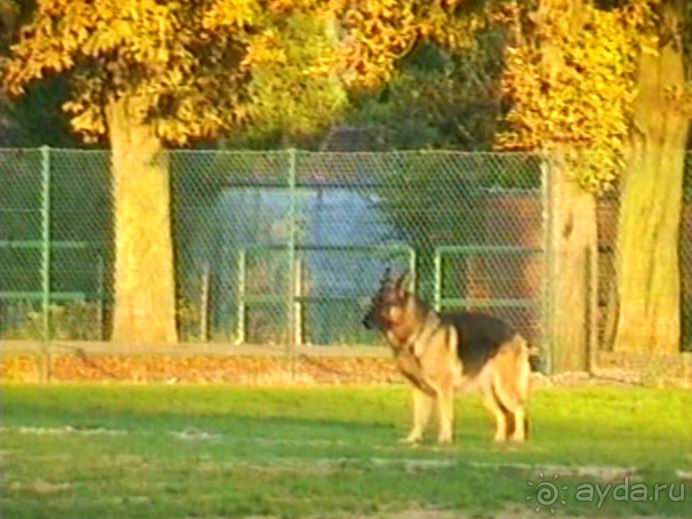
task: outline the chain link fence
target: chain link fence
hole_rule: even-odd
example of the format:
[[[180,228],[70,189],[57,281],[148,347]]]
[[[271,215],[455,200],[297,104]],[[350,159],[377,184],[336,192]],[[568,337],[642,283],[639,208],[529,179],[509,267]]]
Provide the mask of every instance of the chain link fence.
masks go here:
[[[418,293],[437,309],[459,308],[488,311],[510,321],[533,342],[542,340],[545,257],[543,251],[545,232],[540,159],[537,155],[430,151],[369,153],[306,152],[293,150],[267,152],[171,151],[170,158],[178,322],[181,340],[241,344],[364,345],[379,340],[361,326],[362,315],[386,267],[411,270]],[[37,149],[0,150],[0,339],[108,340],[113,309],[114,219],[109,152],[99,151]],[[688,345],[692,338],[692,246],[682,238],[685,340]],[[692,190],[688,182],[681,236],[692,233]],[[612,246],[601,246],[603,287],[613,278],[607,267]],[[611,216],[599,219],[602,235],[615,220]]]
[[[360,325],[365,308],[386,266],[410,270],[421,295],[438,306],[496,307],[533,336],[539,336],[540,240],[541,227],[537,161],[528,155],[476,155],[452,153],[327,153],[283,152],[261,153],[178,152],[171,154],[175,191],[175,231],[177,247],[180,307],[187,310],[186,336],[239,343],[366,344],[375,338]],[[525,222],[512,210],[526,199],[534,200],[533,214]],[[518,298],[511,283],[526,278],[526,291]],[[491,263],[504,266],[501,277],[493,276]],[[500,191],[506,193],[508,208],[497,198]]]
[[[49,337],[71,339],[93,339],[102,337],[110,298],[107,290],[113,251],[111,199],[109,181],[109,156],[104,152],[37,149],[0,150],[0,337],[30,339]]]

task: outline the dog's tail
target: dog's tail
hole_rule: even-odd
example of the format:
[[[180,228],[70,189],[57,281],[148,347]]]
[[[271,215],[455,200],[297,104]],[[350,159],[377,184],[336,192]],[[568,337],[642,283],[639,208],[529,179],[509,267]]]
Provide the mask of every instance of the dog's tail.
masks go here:
[[[528,354],[528,359],[531,371],[538,372],[544,369],[542,354],[542,350],[538,347],[530,345],[527,342],[526,346]]]

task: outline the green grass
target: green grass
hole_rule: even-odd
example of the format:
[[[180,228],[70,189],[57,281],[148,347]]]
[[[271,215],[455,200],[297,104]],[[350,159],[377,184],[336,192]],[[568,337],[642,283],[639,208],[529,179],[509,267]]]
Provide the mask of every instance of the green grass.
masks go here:
[[[401,512],[403,517],[422,508],[463,511],[465,517],[486,517],[536,506],[528,480],[538,483],[541,469],[548,480],[557,471],[567,505],[556,504],[560,514],[628,517],[634,515],[692,517],[692,495],[683,502],[672,502],[666,497],[656,502],[616,502],[608,497],[600,510],[594,503],[577,503],[574,493],[579,483],[596,482],[606,485],[601,476],[575,474],[580,467],[634,467],[637,473],[629,484],[680,483],[676,471],[692,472],[692,393],[679,390],[604,388],[546,389],[535,394],[531,404],[532,437],[526,446],[495,446],[491,441],[491,422],[476,396],[459,397],[456,445],[440,448],[431,441],[417,448],[397,444],[409,423],[409,394],[402,388],[325,388],[255,389],[224,387],[58,385],[43,386],[7,385],[1,387],[0,472],[0,514],[3,518],[220,517],[244,516],[311,517],[349,516]],[[623,476],[618,474],[612,484],[623,483]],[[692,494],[692,482],[687,481],[685,491]]]

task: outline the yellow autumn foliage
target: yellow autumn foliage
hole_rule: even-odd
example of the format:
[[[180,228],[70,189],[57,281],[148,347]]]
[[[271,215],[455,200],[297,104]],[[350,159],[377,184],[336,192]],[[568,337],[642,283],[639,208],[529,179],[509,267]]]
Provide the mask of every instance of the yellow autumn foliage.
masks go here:
[[[107,129],[102,110],[106,104],[124,95],[146,100],[143,115],[155,125],[159,136],[170,142],[182,144],[192,138],[209,136],[221,129],[239,122],[243,119],[242,87],[245,73],[228,66],[239,60],[243,45],[230,32],[214,33],[201,28],[202,7],[194,7],[185,2],[159,2],[153,0],[39,0],[33,19],[22,28],[19,41],[11,47],[11,55],[2,61],[2,85],[9,94],[20,95],[29,83],[50,74],[68,73],[73,83],[72,98],[63,108],[71,115],[73,128],[89,142],[103,137]]]
[[[300,131],[339,114],[346,104],[345,87],[370,90],[391,80],[399,60],[424,39],[453,52],[474,47],[476,32],[490,26],[505,25],[512,45],[506,50],[503,94],[510,109],[506,119],[509,129],[496,140],[500,149],[548,149],[567,145],[580,156],[576,162],[580,184],[594,192],[601,192],[614,182],[622,166],[622,149],[629,127],[630,109],[635,92],[633,76],[637,52],[656,52],[658,36],[656,7],[662,0],[629,0],[607,10],[587,0],[583,2],[583,30],[571,31],[559,16],[540,25],[528,36],[522,33],[521,20],[530,19],[535,8],[528,2],[452,0],[210,0],[197,2],[142,0],[39,0],[35,16],[22,30],[9,58],[0,62],[3,88],[14,95],[21,94],[28,83],[49,74],[69,72],[74,85],[73,98],[63,108],[72,115],[72,126],[88,140],[100,139],[107,130],[102,111],[105,102],[126,95],[147,99],[146,114],[164,140],[181,145],[193,138],[209,137],[257,118],[266,122],[268,114],[284,114],[269,125],[293,127]],[[546,43],[561,54],[563,63],[556,75],[542,58]],[[668,93],[681,109],[692,111],[692,87]],[[311,106],[318,108],[314,117],[309,114]]]
[[[472,2],[465,0],[384,0],[371,1],[351,0],[336,0],[331,4],[340,21],[340,28],[344,35],[341,44],[341,59],[345,81],[353,88],[366,90],[375,88],[390,80],[395,70],[397,61],[404,56],[421,40],[432,41],[451,51],[466,49],[473,45],[475,32],[485,24],[487,19],[481,11],[470,9]]]
[[[603,10],[587,2],[582,8],[582,30],[574,31],[559,19],[550,20],[536,28],[529,37],[518,39],[507,51],[502,93],[511,107],[506,119],[509,129],[498,137],[497,146],[501,149],[546,150],[558,149],[566,153],[570,168],[581,187],[598,195],[611,188],[624,166],[624,155],[631,125],[632,105],[636,95],[636,62],[639,52],[656,52],[658,34],[656,8],[657,0],[632,0],[618,9]],[[543,58],[547,46],[562,59],[556,71],[554,62]],[[511,24],[517,19],[510,17],[506,21]]]
[[[13,95],[21,95],[29,83],[51,74],[67,74],[72,82],[72,97],[63,107],[70,115],[73,128],[89,142],[105,137],[107,130],[103,107],[122,97],[137,98],[141,118],[154,126],[159,137],[171,144],[182,145],[196,138],[208,138],[246,123],[257,109],[251,105],[267,99],[258,99],[258,90],[262,95],[274,93],[272,89],[261,89],[251,82],[270,71],[286,84],[299,80],[310,87],[334,70],[335,45],[329,33],[332,29],[319,11],[331,13],[328,2],[316,0],[206,0],[198,2],[147,0],[39,0],[33,17],[22,29],[19,41],[12,45],[9,57],[0,60],[0,80],[5,91]],[[289,22],[294,15],[304,18],[309,14],[315,17],[308,36],[300,34]],[[331,99],[324,105],[338,111],[342,101]],[[296,47],[311,45],[307,52],[296,52]],[[294,74],[298,68],[309,72],[299,77]],[[296,105],[303,100],[294,95],[291,99]],[[326,89],[329,97],[339,96]],[[291,30],[282,32],[287,24]]]

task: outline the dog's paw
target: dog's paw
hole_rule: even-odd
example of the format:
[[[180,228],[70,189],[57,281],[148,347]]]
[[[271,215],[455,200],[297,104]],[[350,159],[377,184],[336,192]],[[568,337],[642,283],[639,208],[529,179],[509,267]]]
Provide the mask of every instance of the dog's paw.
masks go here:
[[[422,442],[422,434],[416,433],[412,433],[407,436],[406,437],[399,440],[399,443],[406,444],[418,444]]]
[[[442,436],[438,436],[437,443],[443,445],[449,445],[453,443],[453,439],[452,436],[446,435]]]

